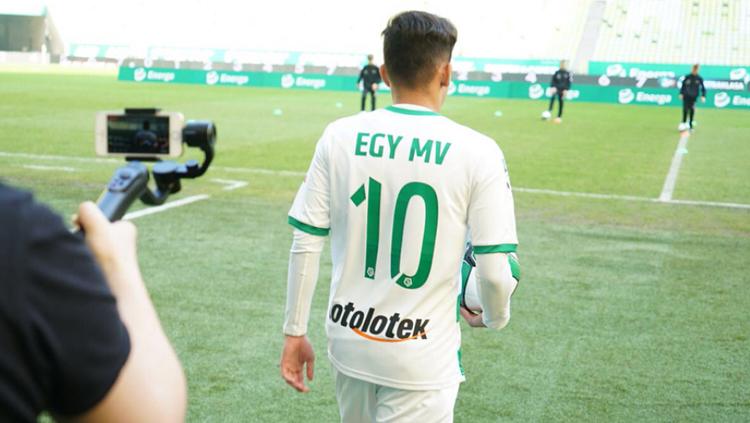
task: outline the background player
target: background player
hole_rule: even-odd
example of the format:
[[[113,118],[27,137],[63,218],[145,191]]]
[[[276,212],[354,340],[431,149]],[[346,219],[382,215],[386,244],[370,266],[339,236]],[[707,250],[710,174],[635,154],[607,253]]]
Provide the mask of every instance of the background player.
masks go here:
[[[318,143],[311,164],[290,211],[289,222],[295,228],[290,257],[284,330],[286,336],[280,364],[281,375],[289,385],[302,392],[308,391],[302,376],[313,377],[314,351],[305,334],[325,236],[330,233],[333,268],[326,326],[329,342],[328,353],[334,369],[337,396],[342,422],[398,421],[451,422],[459,385],[464,379],[461,365],[459,311],[471,326],[504,327],[510,318],[510,296],[516,286],[507,255],[517,247],[513,199],[503,155],[495,141],[438,114],[447,94],[451,73],[450,60],[458,32],[448,20],[425,12],[405,12],[392,18],[383,32],[385,64],[381,68],[383,79],[392,89],[393,106],[367,114],[359,114],[336,121],[327,127]],[[469,228],[476,256],[482,314],[472,315],[460,307],[460,260]]]
[[[560,68],[553,75],[550,82],[550,86],[552,87],[552,96],[550,99],[548,110],[549,114],[547,116],[551,115],[556,97],[559,99],[559,103],[558,114],[554,121],[556,123],[561,123],[564,103],[564,94],[570,89],[572,80],[571,74],[566,70],[567,66],[566,61],[562,60],[560,63]]]
[[[361,71],[357,82],[357,86],[361,81],[362,83],[361,111],[365,111],[365,105],[368,92],[371,97],[371,110],[375,110],[376,106],[376,95],[378,84],[382,81],[378,67],[373,64],[374,56],[371,54],[367,56],[368,63]]]
[[[702,77],[698,74],[699,68],[699,64],[693,64],[691,73],[685,76],[680,91],[680,97],[683,102],[682,118],[680,130],[693,130],[693,123],[695,111],[695,103],[700,93],[703,104],[706,100],[706,91]],[[688,122],[689,115],[689,124]]]

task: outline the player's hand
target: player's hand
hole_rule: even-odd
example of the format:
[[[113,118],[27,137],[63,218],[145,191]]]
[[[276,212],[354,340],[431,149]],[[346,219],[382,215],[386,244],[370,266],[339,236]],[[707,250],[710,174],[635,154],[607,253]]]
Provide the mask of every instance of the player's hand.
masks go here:
[[[557,88],[555,87],[551,87],[551,91],[550,91],[553,95],[557,92]]]
[[[280,369],[282,378],[291,386],[299,392],[308,392],[309,388],[304,383],[304,378],[303,371],[306,370],[306,375],[309,381],[313,381],[313,376],[315,356],[312,346],[306,336],[290,336],[286,335],[281,358]]]
[[[482,319],[482,314],[475,314],[462,307],[459,308],[461,315],[464,319],[471,327],[475,327],[484,328],[486,327]]]
[[[706,101],[706,97],[705,96],[701,97],[702,104],[703,103],[707,102]]]
[[[377,83],[373,83],[371,86],[372,92],[377,91],[378,88],[378,84]]]
[[[679,94],[679,99],[682,100],[683,99],[683,95],[681,94]]]
[[[126,275],[132,275],[132,272],[139,272],[136,249],[136,227],[130,222],[126,221],[110,222],[93,202],[84,202],[79,207],[78,214],[74,218],[74,223],[81,227],[85,233],[85,240],[103,271],[113,291],[116,295],[120,289],[120,281],[127,280]]]

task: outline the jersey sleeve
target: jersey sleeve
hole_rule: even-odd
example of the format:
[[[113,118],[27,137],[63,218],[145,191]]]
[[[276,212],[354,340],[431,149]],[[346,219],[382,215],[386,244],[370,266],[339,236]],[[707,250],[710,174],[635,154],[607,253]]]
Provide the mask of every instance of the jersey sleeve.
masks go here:
[[[130,339],[118,312],[116,302],[96,262],[81,238],[70,233],[57,215],[41,205],[33,204],[25,213],[28,237],[25,250],[27,282],[20,297],[29,338],[29,354],[38,378],[46,388],[49,410],[57,414],[74,415],[87,411],[102,400],[114,383],[130,352]]]
[[[475,254],[500,253],[516,252],[517,246],[517,238],[515,220],[514,204],[508,172],[504,157],[498,146],[492,142],[491,149],[482,155],[476,168],[473,182],[468,215],[470,231]]]
[[[312,161],[304,180],[296,195],[288,216],[288,222],[297,229],[312,235],[327,236],[330,230],[330,194],[329,161],[330,128],[327,128],[318,142]]]

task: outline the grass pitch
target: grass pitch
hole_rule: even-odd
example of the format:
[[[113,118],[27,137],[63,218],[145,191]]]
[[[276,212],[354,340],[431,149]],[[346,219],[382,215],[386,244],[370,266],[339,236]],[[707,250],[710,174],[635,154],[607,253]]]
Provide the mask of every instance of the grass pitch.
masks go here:
[[[500,332],[464,328],[464,364],[467,375],[456,406],[456,422],[535,421],[748,421],[750,417],[750,210],[611,199],[571,197],[525,192],[520,187],[657,199],[677,144],[678,109],[567,102],[562,126],[537,119],[546,102],[448,98],[443,114],[495,138],[504,150],[514,184],[523,279],[514,297],[510,327]],[[311,394],[300,395],[288,388],[278,376],[287,258],[291,235],[285,216],[323,128],[330,120],[358,111],[358,94],[345,93],[122,83],[110,76],[0,73],[0,176],[8,183],[25,187],[66,216],[72,214],[80,200],[95,199],[118,163],[41,157],[45,155],[93,158],[94,111],[153,105],[217,122],[219,137],[215,166],[201,179],[185,182],[178,198],[209,193],[210,199],[138,219],[139,251],[143,274],[164,325],[187,371],[190,393],[189,421],[242,422],[337,421],[338,417],[323,328],[331,263],[326,253],[311,318],[310,336],[318,357]],[[750,204],[750,118],[744,111],[698,109],[698,130],[691,136],[675,190],[675,199]],[[228,192],[215,178],[246,181],[249,185]],[[390,101],[380,97],[381,108]]]

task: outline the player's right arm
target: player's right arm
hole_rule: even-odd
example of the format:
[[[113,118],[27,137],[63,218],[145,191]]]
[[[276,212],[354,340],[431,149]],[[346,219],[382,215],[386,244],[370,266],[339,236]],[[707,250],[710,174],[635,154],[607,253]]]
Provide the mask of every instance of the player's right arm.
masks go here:
[[[319,262],[325,239],[330,229],[330,191],[328,167],[327,130],[316,147],[316,151],[304,181],[297,194],[289,214],[288,221],[295,229],[293,243],[290,253],[287,286],[287,296],[284,327],[285,343],[283,348],[280,366],[282,378],[291,386],[301,392],[306,392],[310,389],[304,384],[304,373],[310,381],[313,377],[314,353],[306,334],[312,299],[319,272]]]
[[[689,74],[687,77],[683,78],[682,85],[681,85],[679,93],[681,99],[685,94],[686,90],[686,86],[685,82],[690,78]]]
[[[364,68],[362,69],[361,70],[359,76],[356,83],[358,86],[359,84],[363,79],[364,77],[364,72],[365,68]]]
[[[497,145],[492,145],[488,152],[482,154],[475,171],[469,208],[469,225],[471,229],[471,237],[477,262],[478,288],[480,301],[482,308],[481,322],[489,328],[500,329],[506,326],[510,317],[510,298],[516,287],[517,281],[508,254],[516,252],[518,240],[516,234],[514,204],[507,169],[502,153]]]

